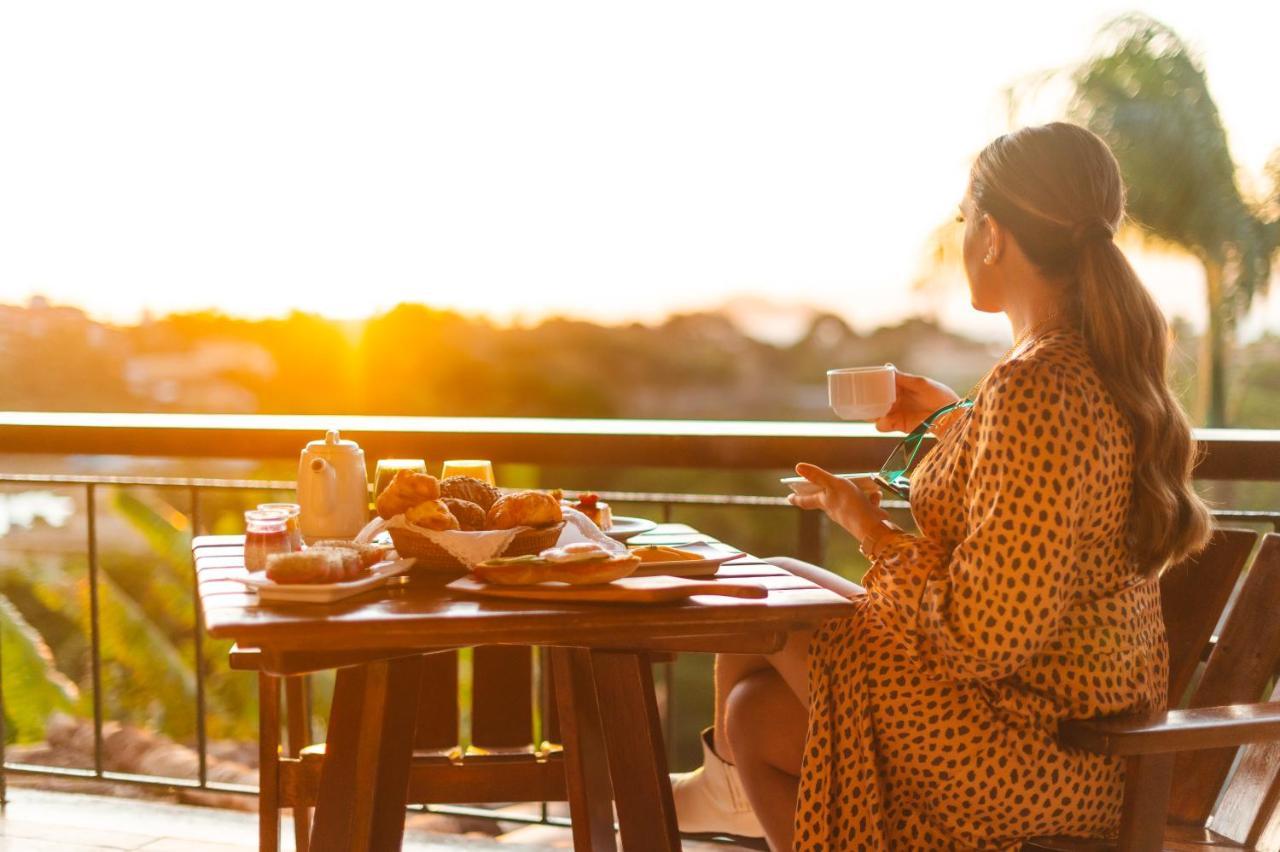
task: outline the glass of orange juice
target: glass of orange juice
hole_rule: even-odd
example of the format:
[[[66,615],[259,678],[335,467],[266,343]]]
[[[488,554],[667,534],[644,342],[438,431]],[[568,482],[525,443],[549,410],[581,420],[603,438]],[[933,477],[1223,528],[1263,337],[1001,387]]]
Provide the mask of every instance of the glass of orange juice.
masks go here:
[[[426,464],[424,459],[379,459],[376,466],[374,493],[375,497],[382,492],[400,470],[422,473],[426,473]]]
[[[469,459],[465,460],[446,460],[443,464],[441,478],[447,478],[451,476],[469,476],[487,483],[492,486],[496,486],[492,463],[488,460]]]

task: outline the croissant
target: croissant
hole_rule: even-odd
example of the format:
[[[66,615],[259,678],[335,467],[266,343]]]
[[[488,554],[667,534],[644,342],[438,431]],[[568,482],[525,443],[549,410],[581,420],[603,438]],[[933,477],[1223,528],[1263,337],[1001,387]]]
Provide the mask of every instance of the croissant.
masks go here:
[[[563,521],[563,514],[559,502],[549,494],[535,491],[523,491],[506,495],[498,499],[489,510],[487,518],[487,526],[491,529],[508,529],[520,526],[538,527],[551,525]]]
[[[438,499],[441,495],[439,481],[433,476],[401,469],[377,498],[375,504],[379,516],[385,519],[390,519],[425,501]]]
[[[437,499],[425,501],[411,508],[404,512],[405,520],[412,524],[428,529],[437,531],[456,530],[460,529],[459,521],[442,501]]]

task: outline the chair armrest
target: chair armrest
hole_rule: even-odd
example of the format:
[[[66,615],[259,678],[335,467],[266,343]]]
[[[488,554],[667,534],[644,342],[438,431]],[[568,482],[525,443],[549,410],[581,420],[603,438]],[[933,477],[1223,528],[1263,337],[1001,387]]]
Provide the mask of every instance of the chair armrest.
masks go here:
[[[1059,737],[1066,744],[1096,753],[1114,755],[1135,755],[1190,751],[1228,747],[1280,739],[1280,701],[1171,711],[1147,716],[1124,716],[1062,722]]]

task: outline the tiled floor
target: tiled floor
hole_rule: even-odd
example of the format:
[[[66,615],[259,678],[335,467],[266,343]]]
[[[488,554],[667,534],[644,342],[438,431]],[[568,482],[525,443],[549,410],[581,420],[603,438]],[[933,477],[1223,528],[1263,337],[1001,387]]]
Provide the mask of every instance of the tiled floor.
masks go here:
[[[245,852],[257,849],[257,814],[152,801],[9,787],[9,801],[0,815],[0,852],[98,852],[128,850],[151,852]],[[437,834],[407,830],[403,849],[407,852],[455,852],[463,848],[475,852],[540,852],[573,848],[568,830],[543,826],[527,826],[498,838]],[[733,852],[737,848],[714,844],[684,843],[685,852]],[[293,850],[292,825],[286,819],[282,839],[282,850]]]

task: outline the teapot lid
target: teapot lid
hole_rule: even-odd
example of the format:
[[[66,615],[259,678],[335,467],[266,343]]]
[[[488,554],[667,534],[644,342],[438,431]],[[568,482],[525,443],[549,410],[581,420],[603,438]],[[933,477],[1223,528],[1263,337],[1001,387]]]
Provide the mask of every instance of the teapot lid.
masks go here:
[[[306,447],[306,452],[324,455],[331,455],[362,452],[358,444],[354,441],[341,438],[339,430],[333,429],[327,431],[324,439],[309,442]]]

